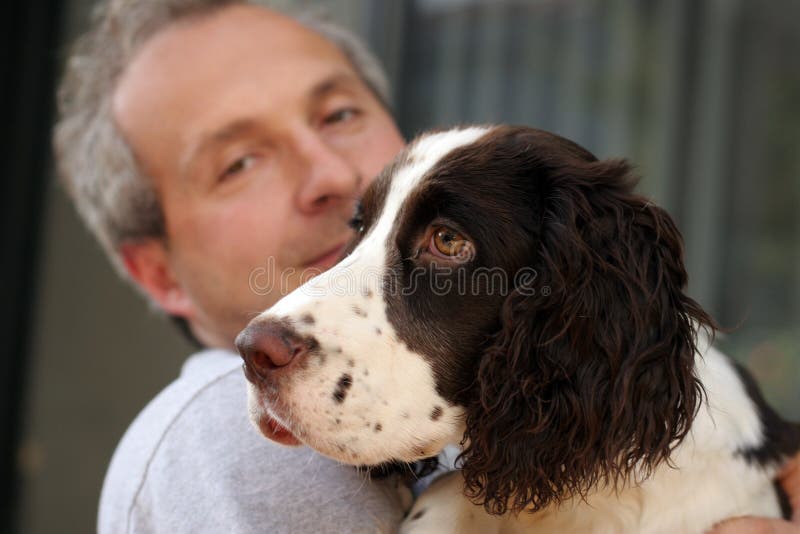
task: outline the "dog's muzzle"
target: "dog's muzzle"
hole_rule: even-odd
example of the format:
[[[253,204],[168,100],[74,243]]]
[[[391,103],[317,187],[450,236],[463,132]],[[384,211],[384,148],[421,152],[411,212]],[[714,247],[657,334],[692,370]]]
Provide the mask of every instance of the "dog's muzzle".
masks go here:
[[[252,322],[237,336],[235,344],[245,363],[245,375],[250,382],[257,385],[269,380],[277,373],[288,371],[304,364],[311,349],[310,342],[300,337],[293,328],[276,319],[267,319]]]

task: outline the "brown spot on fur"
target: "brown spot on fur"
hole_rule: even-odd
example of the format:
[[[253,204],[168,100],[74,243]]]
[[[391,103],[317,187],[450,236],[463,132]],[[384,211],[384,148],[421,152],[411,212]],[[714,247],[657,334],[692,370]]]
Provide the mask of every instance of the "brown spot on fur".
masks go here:
[[[347,395],[348,390],[352,385],[352,376],[346,373],[342,375],[337,383],[337,387],[333,394],[333,399],[339,404],[343,403]]]
[[[433,421],[436,421],[442,416],[443,412],[442,408],[439,406],[435,406],[430,415],[430,419]]]
[[[358,306],[353,305],[355,306],[352,307],[354,313],[358,316],[363,317],[367,317],[367,313],[363,309]]]
[[[311,325],[315,324],[315,320],[313,316],[309,313],[304,313],[306,314],[301,315],[300,320],[303,324]]]

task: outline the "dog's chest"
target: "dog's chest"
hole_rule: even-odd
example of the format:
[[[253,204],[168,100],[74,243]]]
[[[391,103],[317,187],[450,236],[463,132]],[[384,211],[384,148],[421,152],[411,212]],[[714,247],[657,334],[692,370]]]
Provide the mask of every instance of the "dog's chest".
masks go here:
[[[739,452],[763,441],[761,426],[750,401],[723,355],[711,348],[707,348],[704,357],[695,369],[708,394],[707,402],[694,419],[691,433],[673,452],[671,458],[674,468],[661,463],[641,484],[628,487],[619,492],[597,491],[588,496],[586,501],[576,500],[564,504],[557,509],[546,509],[535,514],[496,517],[488,515],[482,507],[473,505],[463,496],[463,480],[459,472],[453,472],[437,480],[416,501],[401,529],[402,533],[455,533],[508,534],[529,532],[544,533],[580,532],[585,533],[702,533],[724,518],[746,515],[780,517],[780,510],[773,484],[776,468],[755,465],[746,461]]]
[[[771,480],[773,475],[730,457],[726,458],[695,458],[691,471],[662,467],[639,487],[625,490],[618,494],[612,492],[593,494],[587,502],[577,501],[563,505],[557,510],[545,510],[537,513],[498,517],[488,515],[483,508],[472,504],[463,495],[461,473],[453,472],[440,478],[418,498],[400,529],[403,534],[451,533],[502,534],[580,532],[590,534],[633,533],[649,534],[684,533],[701,533],[723,518],[742,515],[753,515],[779,517],[780,513]]]

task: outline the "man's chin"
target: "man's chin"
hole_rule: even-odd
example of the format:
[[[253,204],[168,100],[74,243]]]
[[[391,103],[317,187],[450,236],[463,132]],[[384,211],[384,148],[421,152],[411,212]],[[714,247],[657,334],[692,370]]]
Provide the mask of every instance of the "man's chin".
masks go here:
[[[302,445],[301,441],[291,433],[288,429],[272,418],[266,415],[262,415],[258,421],[258,426],[262,434],[267,438],[282,445],[289,446],[297,446]]]

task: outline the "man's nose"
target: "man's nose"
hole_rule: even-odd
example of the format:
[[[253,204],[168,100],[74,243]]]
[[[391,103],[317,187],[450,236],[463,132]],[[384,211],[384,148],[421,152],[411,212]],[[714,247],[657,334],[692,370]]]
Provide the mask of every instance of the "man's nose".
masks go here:
[[[298,137],[298,153],[304,164],[304,179],[298,197],[299,208],[303,213],[314,214],[323,211],[341,203],[343,199],[349,201],[358,196],[360,192],[362,177],[350,154],[339,148],[316,132],[307,132]]]
[[[284,369],[305,359],[309,352],[310,344],[302,338],[289,326],[278,320],[259,320],[251,322],[237,337],[235,344],[245,363],[245,372],[248,379],[252,382],[266,379],[277,370]]]

